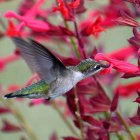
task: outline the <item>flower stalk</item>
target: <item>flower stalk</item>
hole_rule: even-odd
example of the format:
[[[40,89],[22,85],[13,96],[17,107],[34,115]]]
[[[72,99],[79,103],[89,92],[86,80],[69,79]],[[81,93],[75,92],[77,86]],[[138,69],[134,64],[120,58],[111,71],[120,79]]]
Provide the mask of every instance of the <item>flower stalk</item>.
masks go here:
[[[85,140],[84,129],[83,121],[81,117],[80,107],[79,104],[79,100],[76,87],[75,85],[74,90],[75,100],[76,108],[76,112],[75,113],[77,117],[77,119],[79,122],[81,134],[81,139],[84,140]]]
[[[125,120],[123,119],[122,115],[118,112],[116,112],[116,113],[119,118],[121,122],[125,128],[131,139],[132,140],[136,140],[135,135],[133,134]]]
[[[5,106],[11,110],[13,114],[16,118],[20,124],[23,129],[29,137],[31,140],[39,140],[36,135],[35,133],[30,126],[26,120],[26,119],[22,114],[18,108],[19,107],[15,106],[12,100],[6,100],[8,101],[4,100],[3,102]]]
[[[76,19],[73,21],[74,24],[76,35],[79,46],[82,51],[82,52],[84,59],[88,58],[86,56],[86,54],[84,50],[84,45],[81,39],[80,38],[80,37],[77,24]]]
[[[79,52],[77,43],[76,42],[74,37],[72,36],[70,36],[70,40],[72,45],[73,45],[73,48],[76,56],[80,61],[81,57],[81,56]],[[68,24],[66,20],[64,18],[64,23],[66,28],[69,29],[70,29]]]
[[[73,127],[64,115],[56,104],[55,101],[51,101],[51,104],[52,106],[57,112],[64,122],[72,133],[73,135],[78,137],[80,136],[76,133],[76,129],[75,131]]]

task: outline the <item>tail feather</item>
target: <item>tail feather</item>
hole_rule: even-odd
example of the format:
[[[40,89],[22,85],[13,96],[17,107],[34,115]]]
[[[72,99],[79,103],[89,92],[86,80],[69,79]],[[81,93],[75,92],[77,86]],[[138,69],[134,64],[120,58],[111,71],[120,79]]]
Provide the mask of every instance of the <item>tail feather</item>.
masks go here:
[[[16,97],[21,98],[27,96],[27,94],[17,94],[15,95],[14,93],[10,93],[6,95],[4,95],[4,99],[12,98]]]

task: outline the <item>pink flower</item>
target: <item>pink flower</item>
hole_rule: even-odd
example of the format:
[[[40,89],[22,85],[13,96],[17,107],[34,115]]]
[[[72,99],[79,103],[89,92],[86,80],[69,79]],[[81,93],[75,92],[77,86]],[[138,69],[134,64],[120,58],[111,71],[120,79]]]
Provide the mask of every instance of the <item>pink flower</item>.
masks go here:
[[[82,0],[76,0],[70,3],[65,2],[62,0],[57,0],[58,4],[58,6],[53,8],[54,13],[56,11],[60,11],[65,20],[73,20],[74,18],[73,14],[72,13],[72,9],[74,8],[78,8],[79,5],[80,7],[81,1]]]
[[[81,0],[75,0],[68,5],[69,6],[72,8],[77,8],[80,4]]]
[[[105,54],[99,53],[95,56],[96,61],[97,60],[104,60],[110,63],[111,65],[112,66],[106,69],[111,69],[111,67],[112,67],[118,71],[120,72],[127,73],[135,73],[140,71],[139,68],[138,66],[137,68],[137,66],[124,61],[119,60],[103,55]]]
[[[124,12],[121,12],[121,17],[117,18],[115,21],[120,24],[123,25],[125,25],[133,27],[138,27],[139,25],[139,23],[133,18],[128,15]]]
[[[130,118],[131,122],[132,122],[137,125],[140,125],[140,107],[139,105],[137,111],[136,115]]]
[[[18,8],[18,13],[21,15],[25,15],[23,14],[27,13],[28,10],[31,9],[36,2],[33,0],[28,1],[30,0],[24,0],[24,2],[23,0]]]
[[[9,86],[8,86],[7,90],[9,91],[7,92],[14,92],[20,89],[20,86],[16,85],[17,84],[13,84]]]
[[[3,114],[11,112],[12,111],[8,108],[0,106],[0,114]]]
[[[17,126],[18,125],[13,124],[7,120],[2,120],[3,124],[3,126],[1,130],[3,132],[16,132],[21,131],[21,127]]]
[[[109,56],[109,57],[121,60],[125,60],[129,57],[134,55],[134,53],[135,55],[138,49],[136,47],[132,46],[127,46],[125,47],[124,47],[120,49],[114,51],[107,55]]]
[[[39,105],[45,102],[44,99],[40,98],[38,99],[33,99],[29,104],[29,106]]]
[[[39,31],[47,31],[49,30],[49,26],[48,23],[41,20],[35,19],[35,18],[38,14],[39,9],[40,7],[44,2],[44,0],[38,0],[38,1],[31,9],[26,12],[24,16],[21,16],[14,12],[10,11],[6,12],[4,16],[7,18],[14,18],[21,21],[21,22],[16,28],[17,31],[20,31],[24,25],[25,26],[26,26],[32,29],[32,30]]]
[[[66,8],[64,1],[62,0],[57,0],[58,2],[58,7],[54,7],[53,10],[54,12],[59,11],[60,11],[65,20],[73,20],[73,16],[70,12],[68,8],[67,6]]]
[[[24,25],[25,26],[26,26],[32,29],[32,30],[39,31],[48,31],[49,30],[49,26],[48,23],[41,20],[34,19],[32,16],[32,18],[30,17],[31,18],[27,17],[30,15],[25,16],[21,16],[15,13],[15,12],[10,11],[5,13],[5,17],[10,18],[16,18],[16,19],[21,21],[21,23],[16,27],[17,31],[20,31]]]
[[[138,31],[139,28],[135,27],[134,29],[133,27],[133,34],[135,35],[128,40],[129,42],[130,43],[134,46],[138,47],[139,49],[140,45],[140,33]]]
[[[140,90],[140,82],[138,81],[134,82],[124,85],[120,85],[118,86],[117,87],[115,91],[116,94],[117,92],[120,96],[124,96],[128,97],[134,93],[138,90]]]
[[[15,54],[15,53],[13,54],[12,54],[8,56],[1,58],[0,59],[0,71],[4,70],[4,69],[6,65],[19,59],[20,57],[21,56]]]
[[[56,132],[53,132],[50,137],[49,140],[58,140],[58,136],[57,136]]]
[[[81,139],[70,136],[66,136],[68,137],[63,137],[63,140],[79,140]]]
[[[140,93],[138,89],[137,91],[138,97],[136,98],[134,102],[138,103],[139,105],[140,103]]]
[[[95,37],[99,37],[98,36],[100,32],[104,31],[104,27],[100,24],[102,24],[102,19],[100,16],[98,17],[97,18],[95,21],[91,21],[89,20],[85,22],[84,21],[81,25],[81,34],[84,36],[94,35]]]
[[[22,33],[21,32],[16,30],[16,27],[11,19],[10,21],[9,19],[8,23],[8,27],[6,33],[6,35],[10,37],[15,36],[21,36]]]
[[[112,112],[115,111],[116,111],[118,105],[119,99],[119,95],[120,94],[116,93],[113,98],[110,109]]]

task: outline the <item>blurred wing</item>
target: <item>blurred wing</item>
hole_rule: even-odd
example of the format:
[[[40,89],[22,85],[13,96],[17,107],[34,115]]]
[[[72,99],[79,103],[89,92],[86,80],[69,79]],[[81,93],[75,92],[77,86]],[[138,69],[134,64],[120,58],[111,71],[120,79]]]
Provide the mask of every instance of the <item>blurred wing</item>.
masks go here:
[[[39,73],[37,74],[48,83],[50,83],[55,80],[58,76],[64,74],[67,69],[65,67],[62,62],[53,55],[49,50],[39,43],[35,41],[30,39],[30,42],[28,42],[24,40],[23,39],[18,37],[13,37],[15,38],[12,38],[14,42],[19,49],[21,53],[21,54],[26,61],[29,66],[33,72]]]

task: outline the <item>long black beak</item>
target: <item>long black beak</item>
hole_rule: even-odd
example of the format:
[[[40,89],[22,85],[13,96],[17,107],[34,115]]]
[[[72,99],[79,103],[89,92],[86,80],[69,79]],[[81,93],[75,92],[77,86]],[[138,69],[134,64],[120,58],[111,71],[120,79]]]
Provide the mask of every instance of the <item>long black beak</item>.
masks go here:
[[[106,68],[110,67],[110,64],[108,63],[106,64],[101,64],[101,67]]]

